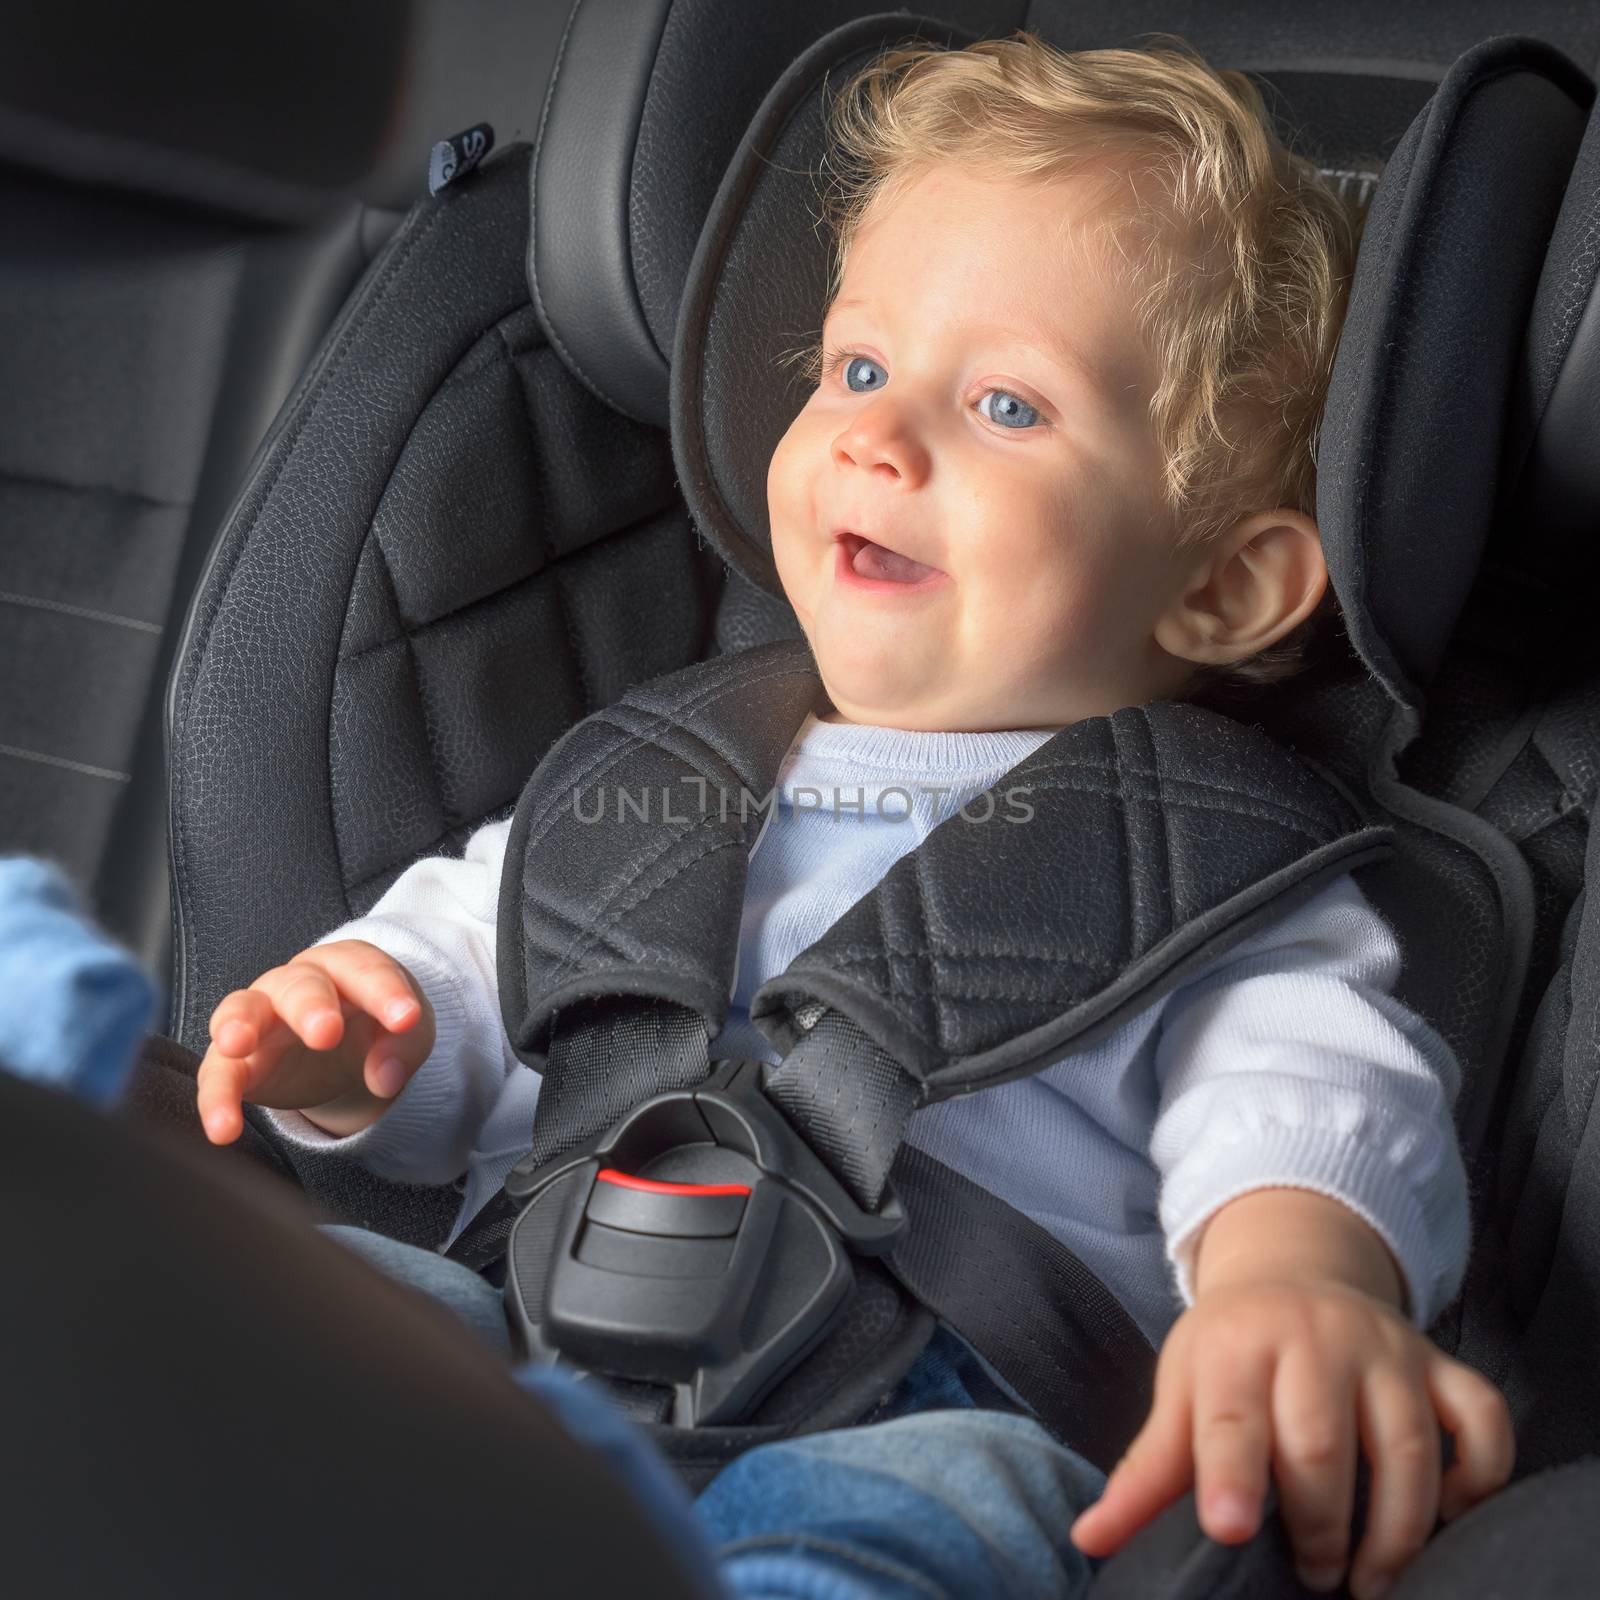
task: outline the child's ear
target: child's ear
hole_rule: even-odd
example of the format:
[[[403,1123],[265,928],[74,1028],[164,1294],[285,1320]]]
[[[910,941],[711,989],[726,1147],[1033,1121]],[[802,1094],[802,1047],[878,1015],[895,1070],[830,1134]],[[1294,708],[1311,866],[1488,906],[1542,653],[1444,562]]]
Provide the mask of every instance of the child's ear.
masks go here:
[[[1154,640],[1171,655],[1200,664],[1222,664],[1244,659],[1265,650],[1309,616],[1325,593],[1328,577],[1316,522],[1309,516],[1293,509],[1281,508],[1244,517],[1194,558],[1177,597],[1158,621]]]

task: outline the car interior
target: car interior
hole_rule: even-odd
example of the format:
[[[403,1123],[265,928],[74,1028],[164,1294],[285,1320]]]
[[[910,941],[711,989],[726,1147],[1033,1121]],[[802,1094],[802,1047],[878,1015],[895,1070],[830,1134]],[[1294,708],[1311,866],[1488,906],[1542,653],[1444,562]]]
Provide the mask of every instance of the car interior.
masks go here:
[[[766,543],[765,462],[805,395],[778,358],[818,330],[827,270],[813,202],[825,90],[897,39],[962,43],[1027,30],[1068,51],[1174,34],[1260,83],[1286,141],[1372,204],[1320,439],[1318,517],[1341,618],[1302,677],[1214,704],[1309,757],[1395,832],[1395,854],[1356,873],[1405,950],[1400,995],[1440,1031],[1464,1068],[1455,1116],[1471,1184],[1474,1244],[1465,1289],[1429,1336],[1503,1389],[1517,1430],[1513,1535],[1528,1595],[1580,1593],[1595,1550],[1580,1510],[1600,1493],[1600,1070],[1600,920],[1585,904],[1593,809],[1600,784],[1600,647],[1587,603],[1600,484],[1591,437],[1600,405],[1600,119],[1593,115],[1600,7],[1547,0],[1301,7],[1199,0],[939,0],[893,11],[852,0],[760,7],[747,0],[419,0],[326,7],[282,0],[219,32],[181,5],[135,27],[120,7],[31,9],[0,62],[0,173],[9,225],[0,236],[0,561],[0,848],[61,862],[100,919],[163,984],[164,1036],[198,1053],[222,995],[371,906],[407,867],[511,813],[534,767],[574,724],[664,673],[800,635]],[[1220,1553],[1175,1511],[1104,1566],[1096,1596],[1297,1594],[1264,1532],[1253,1551]],[[1395,1594],[1465,1594],[1506,1533],[1474,1513],[1436,1539]],[[284,1148],[284,1174],[334,1216],[358,1222],[400,1186]],[[453,1184],[404,1192],[405,1238],[437,1246],[461,1198]],[[429,193],[435,144],[487,124],[494,148]]]

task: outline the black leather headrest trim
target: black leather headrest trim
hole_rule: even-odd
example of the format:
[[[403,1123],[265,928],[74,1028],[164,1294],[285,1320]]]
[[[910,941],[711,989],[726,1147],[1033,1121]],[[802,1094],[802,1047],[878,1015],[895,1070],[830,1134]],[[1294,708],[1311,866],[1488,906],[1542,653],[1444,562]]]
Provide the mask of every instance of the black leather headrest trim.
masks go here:
[[[648,326],[635,284],[629,211],[635,153],[645,101],[672,0],[575,0],[559,45],[539,129],[531,178],[533,199],[528,264],[531,297],[548,338],[569,369],[604,403],[635,420],[659,426],[666,409],[667,363]]]

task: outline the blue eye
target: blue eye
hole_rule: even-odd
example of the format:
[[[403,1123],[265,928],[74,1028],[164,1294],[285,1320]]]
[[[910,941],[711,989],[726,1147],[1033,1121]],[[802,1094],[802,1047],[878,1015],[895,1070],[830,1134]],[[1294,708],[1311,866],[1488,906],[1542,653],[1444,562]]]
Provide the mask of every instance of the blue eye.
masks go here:
[[[864,364],[881,372],[883,370],[870,358],[857,356],[849,360],[844,371],[846,385],[853,392],[859,393],[872,392],[875,388],[882,388],[882,380],[875,384],[870,384],[864,388],[856,388],[851,382],[851,374],[859,364]]]
[[[882,366],[871,358],[843,351],[829,350],[824,352],[823,378],[829,378],[842,367],[845,384],[850,392],[859,394],[876,392],[886,381]],[[1000,397],[1000,404],[983,413],[986,419],[1010,431],[1025,431],[1042,421],[1037,410],[1012,392],[996,388],[985,391],[981,405],[992,396]],[[877,374],[876,381],[866,380],[859,388],[851,377],[862,366]]]
[[[1014,431],[1022,431],[1038,420],[1038,412],[1011,392],[998,389],[987,390],[979,407],[992,396],[999,397],[1003,403],[992,407],[986,414],[990,420],[1004,427],[1012,428],[1015,423]]]

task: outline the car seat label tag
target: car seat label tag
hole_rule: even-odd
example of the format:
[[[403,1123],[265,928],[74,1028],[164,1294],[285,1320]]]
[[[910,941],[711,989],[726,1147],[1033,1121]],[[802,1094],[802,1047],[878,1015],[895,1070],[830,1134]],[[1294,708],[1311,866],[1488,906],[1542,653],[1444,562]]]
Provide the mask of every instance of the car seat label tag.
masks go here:
[[[472,171],[492,149],[494,141],[493,128],[485,122],[435,144],[431,153],[429,168],[429,195],[437,195],[443,188]]]

